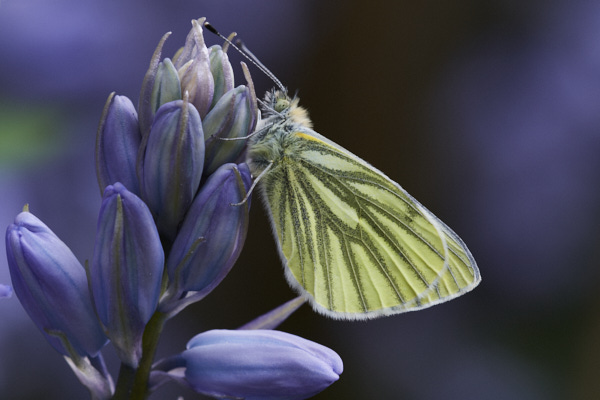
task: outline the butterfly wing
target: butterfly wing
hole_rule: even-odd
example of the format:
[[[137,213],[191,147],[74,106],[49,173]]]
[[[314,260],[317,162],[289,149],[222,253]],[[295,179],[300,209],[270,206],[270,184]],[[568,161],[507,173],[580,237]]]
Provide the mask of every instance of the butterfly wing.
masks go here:
[[[480,275],[473,257],[461,239],[448,227],[398,185],[381,172],[351,153],[311,130],[303,129],[289,134],[294,139],[285,156],[275,162],[273,170],[266,174],[262,182],[263,197],[270,215],[280,254],[286,268],[286,276],[292,287],[307,295],[314,308],[325,315],[341,319],[363,319],[421,309],[449,300],[473,289],[480,282]]]

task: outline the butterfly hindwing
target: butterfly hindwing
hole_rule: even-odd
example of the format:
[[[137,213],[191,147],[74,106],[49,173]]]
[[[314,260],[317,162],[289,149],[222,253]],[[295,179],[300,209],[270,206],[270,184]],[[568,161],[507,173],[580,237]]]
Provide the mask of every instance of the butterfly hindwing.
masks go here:
[[[310,302],[319,311],[334,318],[360,319],[420,309],[451,299],[475,287],[480,279],[479,272],[469,251],[458,236],[398,185],[366,162],[310,129],[299,126],[297,130],[288,133],[286,155],[273,163],[273,168],[260,183],[290,284],[298,290],[309,295]]]

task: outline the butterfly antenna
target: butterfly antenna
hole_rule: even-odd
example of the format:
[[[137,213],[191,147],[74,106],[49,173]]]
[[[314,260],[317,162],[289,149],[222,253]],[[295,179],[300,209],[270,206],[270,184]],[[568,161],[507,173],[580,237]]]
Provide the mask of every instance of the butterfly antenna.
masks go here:
[[[283,85],[269,69],[265,65],[261,63],[255,55],[244,45],[242,41],[238,39],[235,44],[228,38],[218,32],[208,21],[204,22],[204,27],[209,31],[218,36],[235,49],[243,56],[265,74],[268,78],[272,80],[275,84],[282,92],[287,93],[286,89]]]

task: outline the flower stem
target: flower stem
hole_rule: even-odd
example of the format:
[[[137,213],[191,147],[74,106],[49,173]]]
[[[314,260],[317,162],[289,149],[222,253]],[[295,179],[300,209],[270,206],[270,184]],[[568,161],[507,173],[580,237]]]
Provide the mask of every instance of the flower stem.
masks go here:
[[[149,377],[159,339],[165,323],[169,315],[156,311],[145,328],[142,341],[142,355],[137,370],[130,368],[122,364],[116,391],[113,400],[145,400],[149,394]]]
[[[160,336],[167,318],[167,314],[156,311],[148,323],[145,329],[142,342],[142,355],[135,378],[130,400],[145,400],[148,394],[148,386],[149,376]]]
[[[135,376],[135,369],[123,363],[122,363],[120,367],[115,393],[111,400],[124,400],[128,399],[131,391],[131,387]]]

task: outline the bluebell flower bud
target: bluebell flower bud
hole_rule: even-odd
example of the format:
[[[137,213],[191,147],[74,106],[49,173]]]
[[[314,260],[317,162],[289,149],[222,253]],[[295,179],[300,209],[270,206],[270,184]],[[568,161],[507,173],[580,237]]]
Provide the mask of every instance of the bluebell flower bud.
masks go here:
[[[41,221],[31,213],[24,211],[17,215],[13,224],[8,227],[6,234],[6,247],[9,269],[14,290],[24,308],[48,341],[56,350],[67,357],[80,356],[96,356],[107,341],[94,312],[85,270],[68,247]]]
[[[342,360],[332,349],[294,335],[278,331],[266,330],[235,331],[231,330],[212,330],[200,334],[191,339],[182,355],[186,365],[185,378],[189,385],[197,392],[219,398],[238,398],[248,400],[298,400],[308,398],[320,392],[337,380],[343,369]]]
[[[158,71],[163,47],[165,42],[171,33],[167,32],[161,39],[154,52],[150,62],[150,65],[144,77],[143,81],[138,105],[140,130],[143,137],[144,137],[149,133],[157,107],[155,84]]]
[[[245,148],[246,140],[240,140],[226,141],[219,138],[239,138],[247,136],[254,130],[257,120],[257,111],[256,98],[248,87],[241,85],[229,91],[223,95],[215,106],[206,116],[203,121],[203,128],[206,145],[204,173],[208,175],[215,171],[222,164],[236,161]]]
[[[13,291],[11,286],[9,285],[0,284],[0,299],[6,298],[10,298],[12,295]]]
[[[193,26],[188,35],[183,49],[176,58],[174,64],[178,71],[181,84],[182,93],[189,92],[189,100],[195,107],[202,118],[206,115],[213,101],[215,83],[212,75],[208,47],[206,47],[203,36],[202,27],[205,18],[191,21]]]
[[[157,112],[145,146],[140,152],[138,162],[142,198],[146,203],[154,216],[160,233],[166,239],[173,240],[179,225],[187,211],[198,189],[202,175],[205,149],[203,132],[200,117],[195,107],[184,99],[167,103],[160,107]]]
[[[101,193],[104,191],[105,187],[119,181],[128,188],[131,192],[139,194],[139,185],[136,173],[136,161],[141,139],[137,114],[133,104],[127,97],[115,95],[113,91],[107,100],[97,133],[95,154],[96,162],[96,171]]]
[[[240,205],[233,205],[242,201],[251,185],[251,177],[247,164],[225,164],[209,177],[200,190],[193,203],[172,246],[167,262],[167,269],[172,288],[178,296],[185,291],[194,291],[208,293],[217,286],[230,270],[241,252],[247,231],[249,216],[248,212],[249,206],[248,201]]]
[[[90,270],[90,280],[98,316],[122,361],[131,366],[136,367],[141,353],[141,341],[144,328],[157,307],[164,265],[164,255],[159,236],[151,214],[144,202],[119,183],[106,187],[99,215],[95,247]]]
[[[214,45],[209,48],[210,69],[214,80],[214,93],[211,108],[214,107],[219,100],[223,95],[234,87],[234,77],[233,70],[226,53],[219,45]]]
[[[182,100],[182,94],[178,73],[170,59],[167,58],[160,62],[157,71],[151,98],[150,99],[151,108],[154,113],[164,104],[176,100]]]

